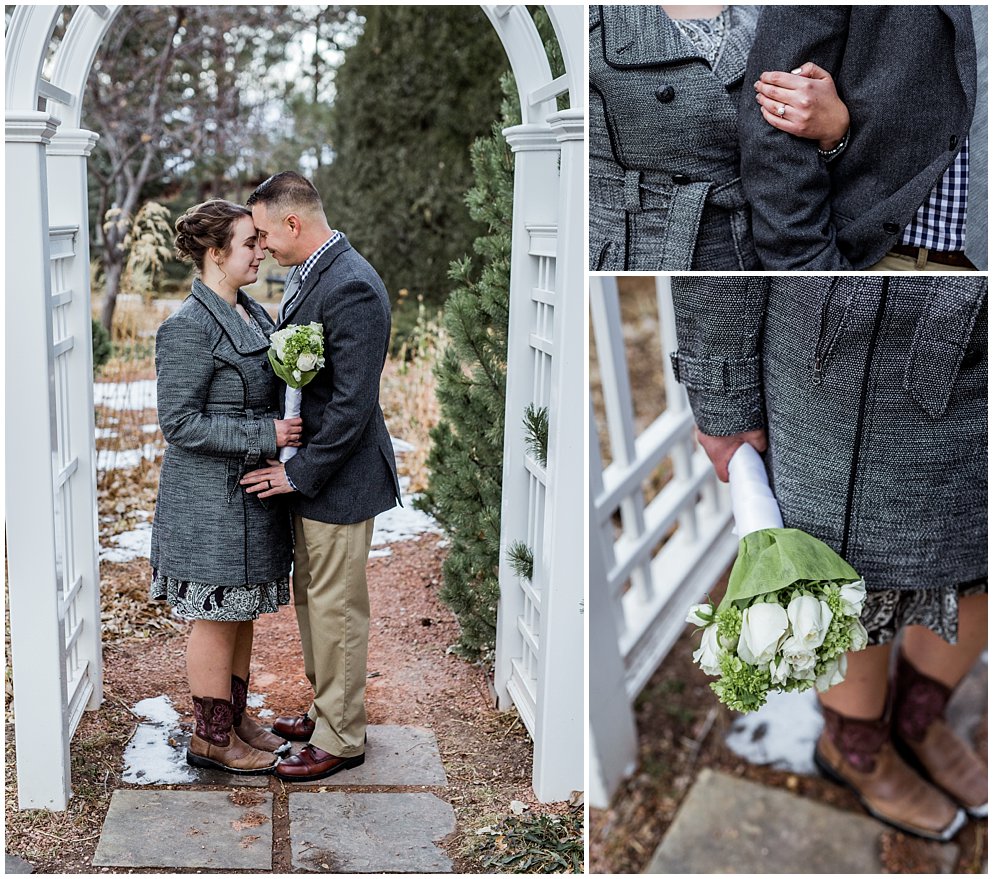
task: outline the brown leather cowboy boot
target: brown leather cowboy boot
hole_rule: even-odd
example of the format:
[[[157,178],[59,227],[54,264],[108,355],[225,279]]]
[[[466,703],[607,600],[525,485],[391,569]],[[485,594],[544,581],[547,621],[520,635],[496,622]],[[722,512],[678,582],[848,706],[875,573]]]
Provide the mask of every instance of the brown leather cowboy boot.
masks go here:
[[[942,683],[921,673],[901,653],[897,659],[893,731],[896,744],[912,764],[918,765],[932,782],[944,791],[973,817],[982,818],[988,815],[988,783],[986,766],[972,747],[954,732],[944,718],[944,711],[953,690]]]
[[[197,767],[215,769],[238,774],[270,774],[279,761],[273,754],[253,748],[241,740],[233,729],[233,707],[231,701],[214,698],[193,696],[194,711],[196,728],[187,750],[187,763]]]
[[[824,774],[850,788],[868,812],[880,820],[905,832],[926,838],[944,841],[952,838],[966,821],[964,813],[938,789],[924,780],[899,757],[890,739],[890,725],[887,713],[878,720],[870,721],[848,718],[822,705],[825,727],[815,749],[815,762]]]
[[[233,727],[238,736],[247,744],[259,750],[276,753],[289,749],[289,742],[270,732],[261,727],[247,712],[248,681],[232,674],[231,692],[234,715],[233,722]]]

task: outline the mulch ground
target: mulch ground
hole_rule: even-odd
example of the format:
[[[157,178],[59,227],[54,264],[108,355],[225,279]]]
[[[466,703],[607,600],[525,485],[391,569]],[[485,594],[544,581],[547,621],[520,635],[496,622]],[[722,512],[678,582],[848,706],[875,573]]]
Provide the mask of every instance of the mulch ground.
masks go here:
[[[638,873],[644,870],[700,771],[709,768],[787,791],[839,808],[863,812],[853,794],[827,780],[748,764],[723,744],[736,715],[719,703],[708,685],[711,680],[691,660],[700,636],[689,626],[637,699],[635,708],[639,738],[639,770],[616,792],[610,810],[590,810],[590,873]],[[880,855],[886,873],[938,873],[938,868],[927,842],[893,831],[882,834]],[[956,873],[980,873],[987,858],[987,822],[970,821],[955,840],[961,851]],[[722,586],[712,594],[717,601]]]
[[[528,814],[567,812],[566,805],[538,805],[531,789],[531,740],[514,712],[498,712],[493,707],[487,669],[465,662],[448,648],[457,641],[457,621],[437,599],[443,554],[436,534],[392,545],[392,556],[369,561],[369,582],[372,617],[366,703],[369,723],[424,726],[435,732],[449,783],[441,794],[455,809],[458,830],[442,842],[457,872],[483,872],[477,830],[510,816],[512,799],[528,805]],[[38,872],[67,873],[92,871],[91,863],[112,790],[121,788],[122,754],[138,720],[128,710],[141,699],[167,694],[187,724],[192,720],[185,674],[185,628],[152,617],[133,627],[133,634],[105,644],[105,703],[98,712],[87,712],[72,742],[74,796],[67,813],[17,812],[12,723],[7,723],[7,852],[27,859]],[[278,714],[300,713],[309,703],[309,686],[305,678],[294,611],[291,605],[257,622],[251,690],[265,695],[265,706]],[[140,560],[120,565],[104,563],[100,569],[105,592],[125,596],[137,606],[148,585],[148,562]],[[268,786],[274,794],[274,873],[290,872],[287,808],[288,789],[273,777]]]

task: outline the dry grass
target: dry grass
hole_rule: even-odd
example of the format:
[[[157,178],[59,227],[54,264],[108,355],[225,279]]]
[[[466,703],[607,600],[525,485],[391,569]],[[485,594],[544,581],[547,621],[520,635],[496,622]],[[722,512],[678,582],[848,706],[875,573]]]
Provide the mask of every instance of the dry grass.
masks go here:
[[[414,445],[415,449],[398,457],[398,467],[401,474],[410,477],[410,491],[416,493],[426,489],[429,477],[427,461],[431,448],[430,430],[439,422],[440,410],[435,391],[436,383],[434,368],[445,346],[446,336],[439,314],[429,315],[421,302],[418,306],[419,313],[413,334],[386,363],[381,384],[381,403],[391,435]]]

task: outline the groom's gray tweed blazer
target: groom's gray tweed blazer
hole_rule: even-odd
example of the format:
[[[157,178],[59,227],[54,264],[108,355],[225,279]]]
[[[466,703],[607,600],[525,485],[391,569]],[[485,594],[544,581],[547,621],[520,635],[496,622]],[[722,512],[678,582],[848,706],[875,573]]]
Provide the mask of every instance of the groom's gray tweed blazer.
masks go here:
[[[806,530],[839,551],[865,578],[869,589],[913,589],[956,585],[985,577],[987,570],[987,281],[976,276],[820,276],[672,279],[679,349],[676,364],[700,430],[711,435],[727,435],[766,427],[770,443],[766,461],[786,526]]]
[[[817,270],[865,268],[874,264],[890,249],[960,149],[970,130],[977,92],[976,55],[970,6],[892,6],[778,5],[763,8],[744,81],[753,84],[762,71],[793,69],[811,60],[831,73],[851,115],[850,143],[838,158],[827,164],[818,156],[815,144],[781,132],[763,121],[751,87],[743,89],[738,124],[741,137],[743,185],[751,207],[755,242],[763,268]]]
[[[400,492],[392,443],[379,402],[380,379],[388,351],[391,327],[390,303],[385,286],[373,267],[343,237],[316,262],[277,328],[292,324],[322,323],[324,329],[326,365],[302,390],[303,448],[285,464],[287,474],[298,491],[290,496],[293,512],[312,520],[341,525],[362,522],[396,505]]]

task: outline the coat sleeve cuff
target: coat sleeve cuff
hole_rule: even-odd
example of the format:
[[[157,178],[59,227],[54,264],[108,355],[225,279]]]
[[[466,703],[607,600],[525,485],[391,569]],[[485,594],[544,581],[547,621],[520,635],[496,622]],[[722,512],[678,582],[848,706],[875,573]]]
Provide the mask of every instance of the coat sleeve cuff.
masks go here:
[[[670,355],[674,373],[677,379],[686,389],[697,426],[703,433],[713,436],[728,436],[765,427],[761,358],[757,356],[741,359],[717,358],[695,358],[678,351]]]

